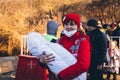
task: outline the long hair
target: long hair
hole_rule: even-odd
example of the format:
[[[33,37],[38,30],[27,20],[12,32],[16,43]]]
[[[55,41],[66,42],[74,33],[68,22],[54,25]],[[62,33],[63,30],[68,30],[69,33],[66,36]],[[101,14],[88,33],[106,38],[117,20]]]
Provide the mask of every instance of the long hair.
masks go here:
[[[79,29],[77,30],[81,32],[80,33],[87,35],[86,34],[85,29],[83,27],[81,22]]]

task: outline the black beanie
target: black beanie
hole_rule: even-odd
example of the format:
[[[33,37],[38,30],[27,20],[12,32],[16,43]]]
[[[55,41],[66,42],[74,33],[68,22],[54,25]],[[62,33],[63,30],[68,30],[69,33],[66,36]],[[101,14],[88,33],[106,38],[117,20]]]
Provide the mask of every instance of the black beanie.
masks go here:
[[[90,19],[89,21],[88,19],[87,26],[91,26],[97,28],[98,22],[97,24],[97,20],[94,19]]]

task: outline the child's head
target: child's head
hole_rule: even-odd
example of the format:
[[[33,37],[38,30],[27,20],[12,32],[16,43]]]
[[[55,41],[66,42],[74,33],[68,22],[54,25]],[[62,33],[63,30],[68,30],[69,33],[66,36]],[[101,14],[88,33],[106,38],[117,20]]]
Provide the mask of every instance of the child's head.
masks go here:
[[[117,41],[113,40],[115,41],[110,41],[109,46],[109,48],[113,49],[117,48]]]

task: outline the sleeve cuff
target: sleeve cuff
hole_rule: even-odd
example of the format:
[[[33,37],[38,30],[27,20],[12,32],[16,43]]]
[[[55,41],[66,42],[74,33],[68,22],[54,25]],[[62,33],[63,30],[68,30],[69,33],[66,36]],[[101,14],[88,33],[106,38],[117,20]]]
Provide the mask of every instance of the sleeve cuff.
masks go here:
[[[38,62],[41,67],[46,67],[47,65],[43,63],[40,62],[38,58]]]

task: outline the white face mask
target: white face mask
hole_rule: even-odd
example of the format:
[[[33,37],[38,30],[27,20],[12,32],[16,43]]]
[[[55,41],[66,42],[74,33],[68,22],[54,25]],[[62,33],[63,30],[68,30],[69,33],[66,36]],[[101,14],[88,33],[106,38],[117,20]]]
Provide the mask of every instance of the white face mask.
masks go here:
[[[70,37],[76,33],[77,31],[78,30],[74,30],[70,31],[64,30],[64,34],[68,37]]]

